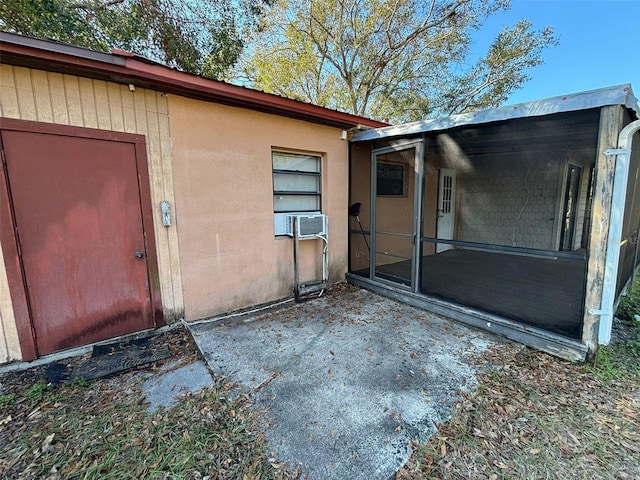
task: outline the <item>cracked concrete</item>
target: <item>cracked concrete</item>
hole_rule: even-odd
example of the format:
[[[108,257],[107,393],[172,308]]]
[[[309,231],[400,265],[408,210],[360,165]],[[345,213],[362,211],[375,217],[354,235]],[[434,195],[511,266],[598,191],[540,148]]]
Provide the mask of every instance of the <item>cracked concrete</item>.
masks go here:
[[[190,326],[191,333],[213,372],[240,384],[241,388],[250,391],[256,408],[264,408],[268,426],[265,432],[274,458],[308,474],[310,479],[388,479],[410,458],[412,440],[426,440],[435,430],[435,424],[449,418],[458,391],[472,388],[480,366],[470,360],[493,344],[500,344],[501,339],[416,308],[350,286],[340,285],[323,298],[227,323],[219,321]]]

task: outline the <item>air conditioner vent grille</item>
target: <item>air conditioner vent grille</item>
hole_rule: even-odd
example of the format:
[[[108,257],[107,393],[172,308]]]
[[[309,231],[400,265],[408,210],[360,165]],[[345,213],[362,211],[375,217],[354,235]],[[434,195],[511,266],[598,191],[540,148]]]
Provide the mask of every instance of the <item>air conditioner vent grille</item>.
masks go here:
[[[300,217],[299,224],[300,231],[298,236],[303,236],[316,235],[324,233],[324,216],[315,216],[313,217]]]
[[[294,230],[294,222],[298,221],[298,238],[302,239],[309,238],[314,238],[326,236],[327,232],[327,216],[322,214],[306,214],[302,215],[291,215],[287,224],[287,235],[293,236]]]

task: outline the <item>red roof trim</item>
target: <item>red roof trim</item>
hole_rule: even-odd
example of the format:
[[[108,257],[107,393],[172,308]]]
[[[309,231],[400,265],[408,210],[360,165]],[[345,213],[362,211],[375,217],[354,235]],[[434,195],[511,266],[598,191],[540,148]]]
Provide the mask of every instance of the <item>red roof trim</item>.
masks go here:
[[[291,114],[297,118],[312,118],[316,121],[325,120],[353,126],[359,125],[365,125],[373,127],[388,126],[384,123],[306,103],[223,82],[212,80],[171,69],[160,65],[143,62],[134,58],[126,58],[126,67],[130,72],[134,72],[140,77],[154,81],[210,95],[214,101],[243,105],[249,108],[256,107],[260,110],[272,113]]]
[[[70,46],[3,33],[0,37],[0,63],[22,66],[124,83],[130,83],[143,87],[206,101],[210,101],[308,121],[340,128],[350,128],[359,125],[376,128],[388,125],[387,124],[355,115],[349,114],[255,90],[178,71],[162,65],[143,61],[137,55],[115,49],[111,54],[85,55],[93,52]]]

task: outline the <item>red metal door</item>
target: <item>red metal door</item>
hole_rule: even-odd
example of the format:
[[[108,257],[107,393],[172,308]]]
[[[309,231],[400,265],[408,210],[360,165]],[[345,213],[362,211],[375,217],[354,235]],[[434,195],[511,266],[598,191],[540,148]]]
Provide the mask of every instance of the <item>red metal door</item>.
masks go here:
[[[30,315],[37,351],[40,355],[152,327],[154,323],[151,305],[135,147],[132,143],[32,132],[2,131],[2,142],[4,147],[9,187]]]

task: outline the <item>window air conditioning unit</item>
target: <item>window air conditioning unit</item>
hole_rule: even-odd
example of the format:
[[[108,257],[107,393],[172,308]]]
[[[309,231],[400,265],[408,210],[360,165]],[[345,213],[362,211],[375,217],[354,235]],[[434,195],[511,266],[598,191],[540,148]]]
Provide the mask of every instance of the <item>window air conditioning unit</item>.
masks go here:
[[[300,239],[322,237],[326,237],[327,233],[328,219],[326,215],[322,214],[299,214],[295,215],[289,215],[286,224],[286,235],[293,236],[294,234],[294,222],[297,221],[298,235],[299,240]]]

